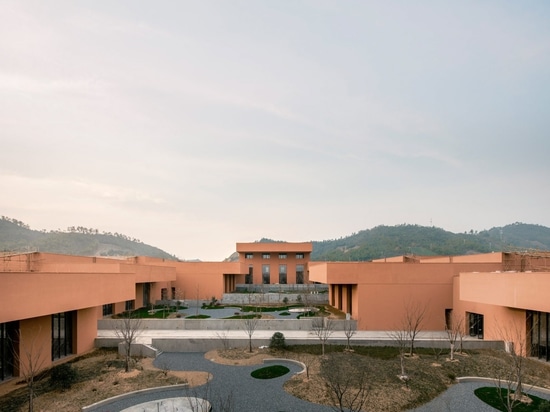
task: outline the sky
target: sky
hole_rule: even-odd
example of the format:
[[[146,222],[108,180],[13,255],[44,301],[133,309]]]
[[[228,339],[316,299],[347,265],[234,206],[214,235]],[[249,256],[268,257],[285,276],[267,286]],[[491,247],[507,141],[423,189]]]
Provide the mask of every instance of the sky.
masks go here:
[[[268,238],[295,242],[334,239],[380,225],[414,224],[439,227],[456,233],[521,222],[550,226],[550,135],[550,3],[546,1],[363,1],[249,0],[144,1],[128,0],[59,1],[0,0],[0,214],[23,222],[36,230],[65,230],[71,225],[121,233],[162,249],[183,259],[222,260],[235,251],[235,243]]]

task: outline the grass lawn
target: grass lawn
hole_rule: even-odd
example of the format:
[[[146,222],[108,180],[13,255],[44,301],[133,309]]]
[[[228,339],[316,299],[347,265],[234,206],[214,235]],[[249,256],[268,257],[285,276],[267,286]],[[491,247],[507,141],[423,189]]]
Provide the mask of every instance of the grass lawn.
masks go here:
[[[287,367],[280,365],[273,365],[255,370],[251,372],[251,376],[257,379],[271,379],[276,378],[282,376],[286,374],[290,371]]]
[[[475,390],[474,392],[477,397],[497,410],[504,412],[508,411],[506,407],[507,403],[508,390],[503,388],[499,390],[497,387],[483,387]],[[540,412],[538,411],[550,412],[550,402],[533,395],[526,395],[531,399],[531,403],[524,403],[516,401],[513,407],[513,412]]]

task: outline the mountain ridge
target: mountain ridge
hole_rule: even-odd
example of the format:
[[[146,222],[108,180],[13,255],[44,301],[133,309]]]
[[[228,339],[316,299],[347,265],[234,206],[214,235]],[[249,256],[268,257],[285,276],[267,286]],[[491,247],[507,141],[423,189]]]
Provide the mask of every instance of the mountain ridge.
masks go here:
[[[550,228],[541,225],[516,222],[511,224],[486,230],[455,233],[440,228],[410,224],[391,226],[381,225],[354,233],[348,236],[329,240],[313,241],[312,261],[365,261],[401,255],[459,255],[525,249],[550,250]],[[21,221],[1,215],[0,220],[0,251],[8,252],[38,251],[73,255],[96,256],[148,256],[172,260],[180,260],[174,255],[136,239],[118,233],[100,232],[96,229],[72,226],[65,231],[58,230],[50,232],[33,230]],[[236,252],[224,261],[237,260]],[[270,238],[262,238],[257,242],[275,242]]]

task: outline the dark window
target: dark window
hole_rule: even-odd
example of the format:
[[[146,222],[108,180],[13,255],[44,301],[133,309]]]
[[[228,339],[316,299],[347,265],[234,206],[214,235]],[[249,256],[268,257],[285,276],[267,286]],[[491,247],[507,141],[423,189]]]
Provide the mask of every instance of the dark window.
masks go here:
[[[470,336],[480,338],[478,339],[483,339],[483,315],[474,313],[470,313],[468,314],[469,324],[469,332]]]
[[[113,304],[104,304],[102,310],[103,316],[108,316],[113,314]]]
[[[549,343],[550,337],[550,313],[542,312],[530,312],[527,313],[527,317],[531,324],[530,328],[531,348],[531,356],[535,356],[541,359],[545,359],[546,361],[550,361],[550,347]]]
[[[299,284],[303,284],[304,282],[304,265],[296,265],[296,283]]]
[[[14,353],[13,342],[17,340],[17,322],[11,322],[9,323],[0,323],[0,381],[13,377],[14,369]]]
[[[279,253],[279,259],[287,259],[287,253]]]
[[[134,310],[135,306],[135,300],[129,300],[125,302],[125,311],[129,311]]]
[[[253,259],[253,253],[245,253],[245,259]]]
[[[286,284],[287,282],[287,265],[285,264],[280,264],[279,267],[279,283],[282,284]]]
[[[171,287],[171,299],[174,300],[176,299],[176,289],[175,287]]]
[[[73,319],[73,312],[65,312],[52,315],[52,361],[66,356],[72,353],[72,341],[73,335],[72,331]]]
[[[262,265],[262,280],[263,284],[270,284],[270,265]]]
[[[304,259],[304,254],[302,253],[296,253],[296,259]]]
[[[150,303],[150,291],[151,287],[150,283],[145,283],[143,286],[143,304],[144,306],[148,306]]]
[[[167,300],[168,298],[168,292],[167,288],[162,288],[161,291],[161,300]]]
[[[268,253],[263,253],[262,255],[262,259],[270,259],[271,255]]]
[[[251,264],[248,269],[248,273],[245,277],[245,284],[252,284],[253,282],[253,267]]]

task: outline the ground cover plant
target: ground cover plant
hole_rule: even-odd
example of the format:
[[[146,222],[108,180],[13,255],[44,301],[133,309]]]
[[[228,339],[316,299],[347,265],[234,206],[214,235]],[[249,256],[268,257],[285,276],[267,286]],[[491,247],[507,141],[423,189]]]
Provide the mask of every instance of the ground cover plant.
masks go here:
[[[272,365],[255,370],[251,372],[251,376],[257,379],[271,379],[276,378],[282,376],[286,374],[290,371],[287,367],[280,365]]]
[[[474,392],[477,397],[489,405],[498,410],[503,412],[507,412],[508,410],[506,406],[507,402],[508,390],[504,388],[500,389],[496,387],[483,387],[475,390]],[[550,402],[534,395],[526,395],[532,400],[528,403],[519,402],[513,406],[513,412],[550,412]]]

